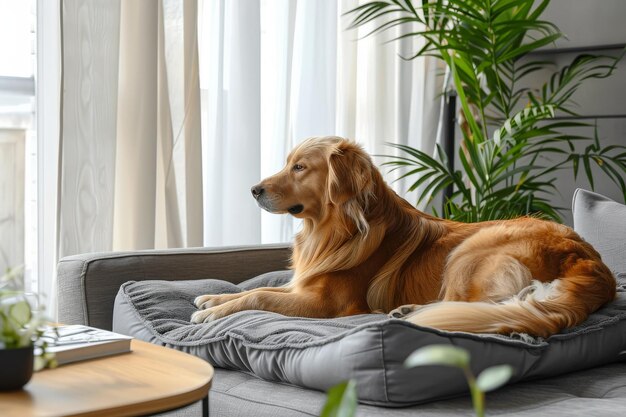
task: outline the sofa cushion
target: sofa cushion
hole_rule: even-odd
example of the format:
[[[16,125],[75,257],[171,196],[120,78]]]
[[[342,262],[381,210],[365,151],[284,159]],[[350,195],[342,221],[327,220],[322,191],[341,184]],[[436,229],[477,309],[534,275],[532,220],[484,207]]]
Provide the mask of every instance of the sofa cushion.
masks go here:
[[[572,207],[574,224],[574,228],[582,237],[596,248],[609,268],[616,273],[626,272],[626,206],[599,194],[578,188],[574,193]]]
[[[491,416],[542,417],[599,416],[626,416],[626,363],[616,363],[556,377],[519,383],[488,394],[486,402],[487,414]],[[232,370],[216,369],[210,395],[209,416],[290,417],[319,416],[326,398],[324,393],[279,383],[264,381],[253,376]],[[358,417],[475,417],[469,396],[397,409],[383,408],[367,405],[359,405],[357,413]]]
[[[433,344],[450,344],[463,347],[471,353],[474,373],[496,364],[511,364],[516,371],[512,381],[556,375],[615,361],[626,346],[626,291],[620,289],[617,300],[589,317],[582,325],[544,340],[440,331],[375,314],[329,319],[314,319],[287,317],[270,312],[244,311],[211,323],[191,324],[188,319],[196,309],[192,302],[196,296],[205,293],[234,293],[253,286],[279,285],[289,279],[289,272],[284,271],[265,275],[239,286],[218,280],[128,282],[121,287],[116,299],[113,322],[113,330],[147,341],[181,350],[206,359],[217,367],[242,370],[266,380],[278,381],[319,390],[326,390],[341,381],[353,377],[357,382],[359,401],[369,404],[388,406],[405,406],[458,395],[468,389],[460,370],[444,367],[403,368],[403,362],[414,349]]]

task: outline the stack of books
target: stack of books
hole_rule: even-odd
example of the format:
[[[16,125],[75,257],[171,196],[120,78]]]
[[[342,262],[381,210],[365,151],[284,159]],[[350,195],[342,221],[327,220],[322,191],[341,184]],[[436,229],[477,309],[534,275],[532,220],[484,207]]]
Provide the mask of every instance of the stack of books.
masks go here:
[[[112,332],[82,325],[65,325],[45,328],[42,340],[47,343],[46,352],[53,353],[58,365],[91,359],[106,356],[130,352],[130,344],[132,337],[127,336]]]

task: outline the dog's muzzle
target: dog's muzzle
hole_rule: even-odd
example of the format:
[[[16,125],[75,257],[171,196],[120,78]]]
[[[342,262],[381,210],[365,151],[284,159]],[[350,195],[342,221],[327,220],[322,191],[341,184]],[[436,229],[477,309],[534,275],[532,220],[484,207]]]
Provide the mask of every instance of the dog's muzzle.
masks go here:
[[[251,188],[251,192],[257,203],[259,207],[271,213],[276,212],[271,198],[269,198],[267,193],[264,187],[259,184]],[[297,204],[287,209],[290,214],[295,215],[300,213],[304,210],[304,206],[301,204]]]
[[[275,211],[272,203],[270,198],[268,198],[268,195],[265,190],[261,185],[257,185],[251,188],[251,192],[259,207],[271,213]]]

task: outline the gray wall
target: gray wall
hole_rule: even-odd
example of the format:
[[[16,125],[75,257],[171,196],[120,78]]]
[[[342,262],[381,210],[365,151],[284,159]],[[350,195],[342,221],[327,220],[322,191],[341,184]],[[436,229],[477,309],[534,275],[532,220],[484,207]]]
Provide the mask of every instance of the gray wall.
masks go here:
[[[545,19],[554,22],[568,38],[557,42],[556,48],[584,47],[621,44],[626,43],[626,26],[623,21],[626,14],[626,0],[553,0],[544,14]],[[626,115],[626,60],[624,58],[611,78],[589,80],[582,86],[573,98],[580,106],[577,112],[583,115]],[[598,133],[602,145],[618,144],[626,145],[626,118],[611,118],[609,119],[597,119]],[[572,171],[562,171],[558,178],[558,187],[560,194],[553,197],[553,204],[570,208],[573,191],[578,187],[591,189],[582,172],[575,181]],[[595,190],[616,200],[624,202],[619,188],[603,175],[602,171],[598,169],[595,172]],[[568,64],[577,55],[569,53],[558,53],[543,56],[560,65]],[[571,211],[565,213],[565,222],[571,225]],[[605,50],[596,53],[619,54],[619,50]],[[535,79],[538,85],[540,80]]]

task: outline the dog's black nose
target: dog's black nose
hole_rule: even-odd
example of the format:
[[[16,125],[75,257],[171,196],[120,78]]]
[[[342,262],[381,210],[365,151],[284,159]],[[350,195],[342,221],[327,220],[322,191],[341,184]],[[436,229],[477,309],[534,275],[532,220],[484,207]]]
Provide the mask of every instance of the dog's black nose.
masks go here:
[[[264,189],[261,185],[257,185],[253,187],[252,186],[251,192],[254,198],[257,199],[263,194],[265,190]]]

